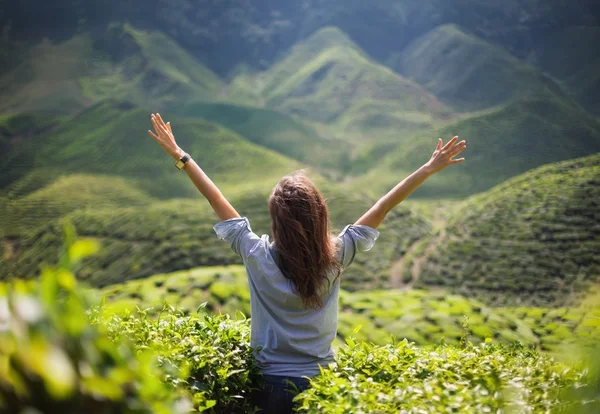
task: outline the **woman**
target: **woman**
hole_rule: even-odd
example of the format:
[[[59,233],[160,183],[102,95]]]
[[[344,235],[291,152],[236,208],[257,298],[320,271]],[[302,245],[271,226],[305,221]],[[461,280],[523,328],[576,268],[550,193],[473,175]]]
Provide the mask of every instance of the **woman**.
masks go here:
[[[319,374],[321,368],[333,361],[334,355],[331,345],[337,330],[338,298],[341,272],[351,264],[357,251],[369,251],[380,233],[376,229],[391,209],[402,201],[429,176],[451,165],[462,162],[465,158],[451,159],[466,148],[466,141],[457,142],[457,135],[442,147],[441,137],[430,160],[391,190],[353,224],[347,226],[336,238],[330,235],[327,205],[321,194],[305,174],[296,173],[283,177],[270,195],[268,204],[272,222],[271,228],[274,241],[269,243],[269,235],[258,236],[252,231],[248,219],[240,216],[206,174],[176,143],[169,123],[165,123],[158,114],[150,116],[156,132],[147,131],[188,175],[198,189],[207,199],[221,221],[214,228],[219,238],[228,242],[231,248],[243,261],[247,270],[251,301],[251,346],[262,348],[255,353],[258,366],[264,376],[264,387],[254,395],[256,404],[266,413],[291,413],[294,394],[307,388],[311,377]]]

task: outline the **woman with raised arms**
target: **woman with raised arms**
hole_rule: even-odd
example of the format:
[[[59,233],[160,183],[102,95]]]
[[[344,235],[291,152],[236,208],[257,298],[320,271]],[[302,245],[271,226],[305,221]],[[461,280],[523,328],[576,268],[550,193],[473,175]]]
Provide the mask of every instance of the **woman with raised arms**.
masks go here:
[[[176,162],[177,167],[184,170],[197,188],[206,198],[220,220],[214,227],[217,237],[227,242],[246,267],[250,291],[251,313],[251,347],[261,349],[255,353],[258,366],[264,377],[264,388],[254,394],[255,402],[265,413],[291,413],[293,408],[293,390],[301,391],[309,387],[309,378],[319,374],[319,366],[326,367],[335,358],[332,346],[337,330],[340,275],[353,261],[357,252],[370,251],[379,235],[378,227],[390,210],[402,201],[429,177],[451,165],[463,162],[464,158],[452,159],[466,148],[466,142],[455,136],[444,145],[440,138],[430,160],[398,184],[352,224],[347,225],[338,236],[331,235],[327,205],[323,197],[307,175],[300,171],[284,176],[275,186],[268,200],[273,241],[266,235],[259,236],[252,231],[248,218],[241,217],[216,186],[192,158],[177,145],[169,122],[165,123],[159,114],[151,114],[154,131],[147,131]]]

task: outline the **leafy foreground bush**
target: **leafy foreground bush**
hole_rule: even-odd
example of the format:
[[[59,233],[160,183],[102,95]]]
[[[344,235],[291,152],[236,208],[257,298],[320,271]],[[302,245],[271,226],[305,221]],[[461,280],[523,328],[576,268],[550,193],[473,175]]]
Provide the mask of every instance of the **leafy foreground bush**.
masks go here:
[[[233,320],[227,315],[185,315],[166,306],[153,320],[143,312],[108,315],[99,306],[88,312],[93,322],[88,323],[69,272],[54,273],[58,285],[53,285],[50,273],[45,272],[34,297],[24,283],[16,283],[8,293],[11,318],[0,336],[2,367],[0,371],[0,408],[3,412],[20,413],[33,406],[43,413],[95,413],[180,412],[193,408],[175,399],[183,393],[187,394],[196,410],[212,413],[254,412],[249,400],[252,382],[258,374],[249,345],[250,326],[247,319]],[[460,346],[442,345],[435,348],[420,348],[406,341],[380,346],[358,343],[348,338],[348,346],[338,349],[336,361],[311,382],[313,387],[298,396],[303,413],[343,413],[516,412],[521,413],[558,411],[572,406],[559,400],[561,393],[577,388],[579,393],[588,379],[580,367],[570,368],[520,345],[508,346],[486,343],[475,345],[467,342]]]
[[[140,310],[136,313],[132,313],[128,310],[123,314],[100,319],[108,329],[109,337],[117,343],[124,339],[132,340],[137,349],[152,349],[158,356],[160,366],[165,370],[164,380],[176,387],[185,390],[191,397],[194,407],[201,411],[224,413],[233,412],[253,412],[255,408],[251,405],[250,396],[253,385],[260,381],[260,376],[255,364],[250,345],[250,325],[245,318],[234,320],[228,315],[184,315],[182,311],[165,306],[155,319],[149,318],[148,312]]]
[[[75,289],[75,277],[65,270],[45,270],[39,283],[27,283],[20,281],[0,287],[0,413],[161,413],[184,412],[189,404],[177,390],[160,380],[164,373],[159,369],[155,356],[150,352],[137,352],[125,343],[111,341],[104,327],[91,325],[86,315],[86,303]]]
[[[518,344],[509,346],[487,342],[477,345],[466,343],[461,347],[444,344],[434,348],[419,348],[405,340],[398,343],[384,346],[374,346],[364,343],[356,344],[349,340],[348,347],[338,349],[337,359],[332,369],[322,370],[321,375],[312,381],[312,388],[298,396],[303,409],[310,412],[345,413],[497,413],[501,412],[534,413],[570,409],[573,404],[559,401],[561,390],[571,388],[585,377],[584,372],[563,366],[550,358]]]

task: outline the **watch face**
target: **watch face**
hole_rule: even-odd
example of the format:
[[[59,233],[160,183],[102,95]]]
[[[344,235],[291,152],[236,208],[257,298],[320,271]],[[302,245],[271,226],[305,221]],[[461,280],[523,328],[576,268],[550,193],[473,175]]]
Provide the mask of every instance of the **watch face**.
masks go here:
[[[179,160],[180,161],[177,161],[175,165],[177,168],[181,170],[185,164],[183,161]]]

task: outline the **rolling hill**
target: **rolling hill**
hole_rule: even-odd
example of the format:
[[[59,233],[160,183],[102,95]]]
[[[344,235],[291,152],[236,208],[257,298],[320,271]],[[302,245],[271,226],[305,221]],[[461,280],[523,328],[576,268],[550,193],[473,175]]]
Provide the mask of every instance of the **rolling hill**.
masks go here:
[[[225,265],[239,263],[239,258],[232,253],[227,245],[217,239],[212,227],[218,221],[206,201],[175,199],[128,207],[82,208],[25,233],[17,234],[11,233],[11,245],[18,245],[18,250],[4,245],[5,258],[0,253],[0,279],[15,276],[36,275],[41,263],[55,263],[63,244],[62,223],[64,218],[69,219],[80,236],[98,240],[102,247],[98,253],[86,259],[78,273],[79,277],[98,287],[144,277],[157,273],[168,272],[199,266]],[[377,247],[367,254],[357,255],[355,262],[345,275],[348,290],[388,287],[390,283],[389,266],[391,262],[401,256],[407,247],[429,231],[429,223],[406,208],[400,207],[391,212],[380,228],[381,233]],[[363,196],[342,192],[334,186],[325,184],[320,186],[328,201],[334,231],[341,231],[344,225],[355,222],[374,202]],[[239,212],[250,219],[253,230],[259,234],[270,234],[270,218],[267,205],[267,192],[255,192],[227,196]],[[71,198],[68,192],[64,194],[54,193],[56,197],[64,197],[67,206],[85,205],[79,196]],[[15,217],[20,203],[15,203]],[[276,179],[266,183],[273,187]],[[33,193],[32,198],[39,198],[38,193]],[[43,195],[51,192],[41,189]],[[56,214],[62,211],[55,207]]]
[[[442,137],[446,143],[454,134],[467,141],[467,148],[456,158],[465,157],[465,162],[451,167],[429,178],[426,183],[411,193],[415,197],[462,197],[485,191],[509,178],[544,164],[588,155],[600,152],[600,122],[572,101],[555,96],[554,98],[522,98],[497,108],[470,116],[432,131],[420,133],[400,143],[383,158],[378,165],[357,181],[348,183],[354,188],[367,188],[377,195],[390,188],[429,160],[437,143],[437,137]]]
[[[471,297],[479,297],[489,304],[556,306],[575,303],[593,284],[600,282],[600,228],[599,224],[600,176],[600,153],[590,156],[545,165],[513,178],[485,192],[468,198],[454,212],[445,229],[437,235],[422,262],[416,282],[416,286],[443,287]]]
[[[38,112],[62,114],[71,114],[103,99],[125,99],[138,104],[147,105],[150,101],[156,109],[169,103],[203,99],[215,99],[223,85],[218,77],[164,34],[157,31],[150,32],[138,30],[127,24],[112,24],[105,31],[98,33],[94,31],[75,35],[67,40],[52,42],[48,40],[25,49],[18,54],[19,63],[7,72],[0,73],[0,88],[3,92],[0,104],[0,113]]]
[[[180,117],[196,119],[204,119],[221,125],[235,132],[254,143],[278,152],[284,155],[310,165],[331,170],[339,169],[343,159],[349,157],[349,152],[343,141],[330,138],[319,134],[317,130],[309,125],[280,112],[274,110],[249,106],[225,103],[214,103],[198,102],[188,104],[173,106],[174,113]]]
[[[440,26],[411,42],[399,55],[397,61],[391,63],[395,70],[422,86],[434,95],[453,107],[465,110],[478,110],[494,106],[522,97],[541,97],[553,94],[564,96],[560,88],[552,79],[508,53],[505,49],[487,42],[465,32],[458,26],[450,24]]]
[[[93,209],[114,208],[122,206],[142,206],[151,203],[154,199],[136,187],[133,182],[123,178],[111,175],[73,174],[58,175],[50,184],[18,198],[6,197],[6,203],[2,211],[6,222],[11,224],[0,227],[0,239],[4,234],[13,235],[25,234],[50,221],[80,209]],[[41,173],[50,174],[45,170],[40,170]]]
[[[36,135],[11,145],[11,155],[1,171],[20,171],[23,177],[32,170],[40,168],[60,172],[61,174],[74,173],[107,174],[129,178],[144,191],[159,198],[179,196],[197,196],[197,191],[184,173],[180,174],[173,166],[173,162],[146,132],[152,127],[149,117],[150,111],[133,105],[127,102],[110,100],[101,102],[60,123],[42,135]],[[299,163],[272,151],[249,142],[233,132],[210,122],[200,120],[171,118],[170,114],[162,112],[166,119],[172,122],[174,132],[179,144],[190,153],[208,174],[225,189],[250,191],[254,188],[271,188],[263,179],[267,177],[276,177],[300,167]]]
[[[332,125],[338,137],[384,140],[384,133],[394,129],[394,139],[403,131],[412,131],[430,127],[449,117],[452,112],[433,96],[414,83],[398,75],[388,68],[373,61],[340,30],[332,27],[320,30],[294,47],[268,70],[259,75],[260,94],[268,107],[276,108],[289,114],[317,122]]]

